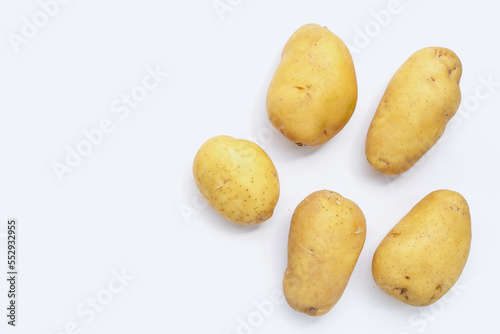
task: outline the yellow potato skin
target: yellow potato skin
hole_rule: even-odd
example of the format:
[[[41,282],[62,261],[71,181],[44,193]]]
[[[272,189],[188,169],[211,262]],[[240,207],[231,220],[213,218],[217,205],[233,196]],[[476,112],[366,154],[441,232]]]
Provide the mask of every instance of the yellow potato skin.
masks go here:
[[[243,225],[252,225],[262,223],[271,217],[279,197],[280,189],[277,171],[273,163],[265,151],[256,144],[250,141],[238,139],[227,136],[216,136],[205,142],[200,148],[195,157],[193,164],[193,173],[196,184],[200,192],[207,201],[217,212],[230,221]]]
[[[456,192],[448,190],[438,190],[424,197],[386,236],[375,251],[372,263],[372,272],[375,282],[385,293],[407,304],[415,306],[427,306],[437,301],[455,284],[462,272],[468,257],[471,241],[471,219],[468,205],[463,196]]]
[[[313,316],[319,316],[325,314],[335,305],[342,295],[346,287],[364,244],[366,235],[366,223],[364,215],[360,208],[353,202],[332,191],[322,190],[313,193],[306,197],[297,207],[292,217],[289,234],[288,247],[288,264],[283,279],[283,286],[284,294],[289,305],[295,310]]]
[[[366,140],[365,153],[370,164],[382,174],[393,175],[403,173],[414,165],[441,137],[449,120],[454,116],[460,105],[461,95],[459,84],[462,73],[462,66],[460,60],[454,52],[448,49],[439,47],[428,47],[415,52],[396,72],[386,88],[369,128]]]
[[[357,101],[357,83],[354,65],[348,49],[341,39],[326,28],[316,24],[308,24],[298,29],[290,38],[283,49],[281,61],[275,72],[268,89],[266,103],[268,117],[273,126],[287,138],[298,145],[318,146],[325,143],[338,133],[347,123],[353,114]]]

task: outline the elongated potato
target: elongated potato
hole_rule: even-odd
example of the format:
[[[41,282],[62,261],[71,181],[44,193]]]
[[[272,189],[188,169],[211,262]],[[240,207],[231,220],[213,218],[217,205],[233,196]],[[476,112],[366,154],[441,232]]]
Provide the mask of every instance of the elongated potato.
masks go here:
[[[307,24],[296,31],[290,38],[283,49],[281,61],[275,72],[268,89],[266,104],[269,120],[286,138],[298,145],[318,146],[325,143],[343,129],[353,114],[357,101],[357,83],[354,65],[348,49],[342,40],[325,27],[315,24]]]
[[[263,149],[251,141],[238,139],[227,136],[216,136],[206,141],[200,148],[195,157],[193,164],[193,175],[197,186],[202,195],[217,212],[230,221],[244,225],[252,225],[262,223],[271,217],[278,201],[280,190],[277,171],[272,161]]]
[[[459,83],[462,72],[462,67],[459,58],[449,49],[437,47],[428,47],[415,52],[397,71],[389,83],[377,109],[367,134],[365,150],[366,156],[370,164],[381,173],[391,175],[403,173],[414,165],[441,137],[449,120],[454,116],[460,104],[461,98]]]
[[[372,271],[375,282],[385,293],[407,304],[415,306],[425,306],[433,303],[440,299],[457,281],[463,270],[467,260],[471,243],[471,219],[468,205],[463,196],[456,192],[448,190],[438,190],[426,196],[387,234],[378,247],[373,257]]]
[[[342,295],[346,287],[364,244],[366,233],[366,224],[364,215],[360,208],[353,202],[332,191],[322,190],[313,193],[306,197],[297,207],[292,217],[288,243],[288,265],[283,277],[283,287],[286,300],[293,309],[314,316],[324,315],[335,305]]]

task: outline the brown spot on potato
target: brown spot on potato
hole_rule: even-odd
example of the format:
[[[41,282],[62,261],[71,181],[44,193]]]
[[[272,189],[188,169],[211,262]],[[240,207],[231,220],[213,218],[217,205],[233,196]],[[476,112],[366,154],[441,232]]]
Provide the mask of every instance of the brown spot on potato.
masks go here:
[[[313,307],[310,307],[306,309],[306,312],[313,315],[317,313],[318,309],[317,311],[317,308]]]
[[[464,216],[468,215],[462,210],[458,207],[456,206],[450,206],[450,209],[454,210],[460,213]]]
[[[398,289],[400,293],[398,294],[402,295],[408,290],[405,288],[401,288],[397,287],[392,290],[394,291],[398,291]]]
[[[223,187],[226,183],[230,181],[230,179],[227,179],[223,180],[222,184],[221,184],[215,189],[217,190]]]
[[[439,58],[444,55],[445,56],[447,55],[446,50],[445,50],[441,48],[437,48],[436,50],[435,48],[435,55]]]
[[[388,166],[390,165],[389,162],[384,159],[381,158],[379,159],[378,160]]]

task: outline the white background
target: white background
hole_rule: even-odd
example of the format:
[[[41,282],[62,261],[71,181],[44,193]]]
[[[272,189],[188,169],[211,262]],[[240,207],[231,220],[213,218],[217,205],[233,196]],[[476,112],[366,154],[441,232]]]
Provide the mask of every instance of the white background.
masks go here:
[[[243,333],[470,333],[493,332],[498,328],[499,224],[495,215],[500,198],[498,164],[500,85],[499,7],[490,0],[464,2],[450,1],[412,0],[316,1],[221,0],[232,9],[218,14],[212,1],[74,0],[64,5],[45,23],[38,0],[4,1],[0,5],[0,255],[1,269],[6,263],[5,235],[7,218],[19,219],[19,269],[18,328],[6,326],[7,283],[0,279],[1,333],[202,333],[206,334]],[[320,148],[297,147],[286,140],[267,121],[264,96],[286,40],[299,26],[313,22],[326,26],[350,46],[357,72],[359,95],[355,114],[341,133]],[[378,102],[393,73],[414,51],[427,46],[445,46],[456,52],[463,64],[461,111],[447,128],[444,138],[408,173],[389,179],[377,173],[364,159],[364,138]],[[386,232],[426,194],[441,187],[459,191],[468,199],[472,216],[473,240],[468,262],[456,286],[435,305],[423,308],[409,307],[383,294],[373,282],[370,265],[373,252]],[[328,314],[312,318],[292,310],[279,296],[286,263],[286,247],[290,218],[297,204],[311,192],[321,189],[331,189],[358,203],[367,218],[367,240],[343,297]],[[224,220],[203,202],[194,185],[191,168],[195,152],[206,139],[221,134],[254,140],[266,150],[277,167],[282,191],[273,217],[258,227],[242,227]],[[59,180],[53,169],[54,163],[64,164],[69,149],[76,149],[86,139],[82,132],[94,130],[106,118],[115,126],[81,162]],[[128,116],[113,112],[112,105],[124,95],[139,90],[149,68],[170,73]],[[16,49],[10,41],[34,15],[44,26]],[[113,277],[123,271],[130,276],[122,287]],[[93,298],[99,303],[92,318],[90,302]],[[267,305],[263,312],[255,305]]]

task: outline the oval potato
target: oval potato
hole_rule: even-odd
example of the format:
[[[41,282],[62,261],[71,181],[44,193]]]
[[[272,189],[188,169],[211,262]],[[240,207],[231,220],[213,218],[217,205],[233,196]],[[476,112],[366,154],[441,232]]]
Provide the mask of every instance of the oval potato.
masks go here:
[[[325,27],[315,24],[308,24],[298,29],[290,38],[283,49],[281,61],[275,72],[268,89],[266,104],[268,117],[273,126],[291,141],[299,145],[317,146],[326,142],[338,133],[347,123],[353,114],[357,101],[357,81],[353,62],[348,49],[342,40]]]
[[[353,202],[332,191],[323,190],[312,193],[308,196],[298,205],[293,214],[290,227],[288,245],[288,264],[283,279],[283,287],[286,300],[293,309],[312,316],[319,316],[328,312],[337,302],[344,292],[364,244],[366,233],[366,223],[364,215],[360,208]]]
[[[280,189],[277,171],[273,163],[265,151],[256,144],[250,141],[238,139],[227,136],[216,136],[205,142],[200,148],[195,157],[193,164],[193,173],[196,184],[200,192],[207,201],[217,212],[230,221],[244,225],[251,225],[261,223],[270,218],[278,201]]]
[[[467,260],[471,243],[471,219],[468,205],[463,196],[456,192],[448,190],[439,190],[431,193],[425,197],[387,234],[374,253],[372,264],[372,272],[375,282],[385,293],[407,304],[415,306],[424,306],[432,304],[441,298],[455,284],[462,272]]]
[[[448,122],[454,115],[458,109],[461,99],[461,94],[459,84],[462,72],[461,62],[454,52],[448,49],[439,47],[428,47],[415,52],[397,71],[389,83],[374,116],[368,131],[365,149],[366,157],[370,164],[382,174],[393,175],[402,173],[409,169],[437,142],[443,133]]]

